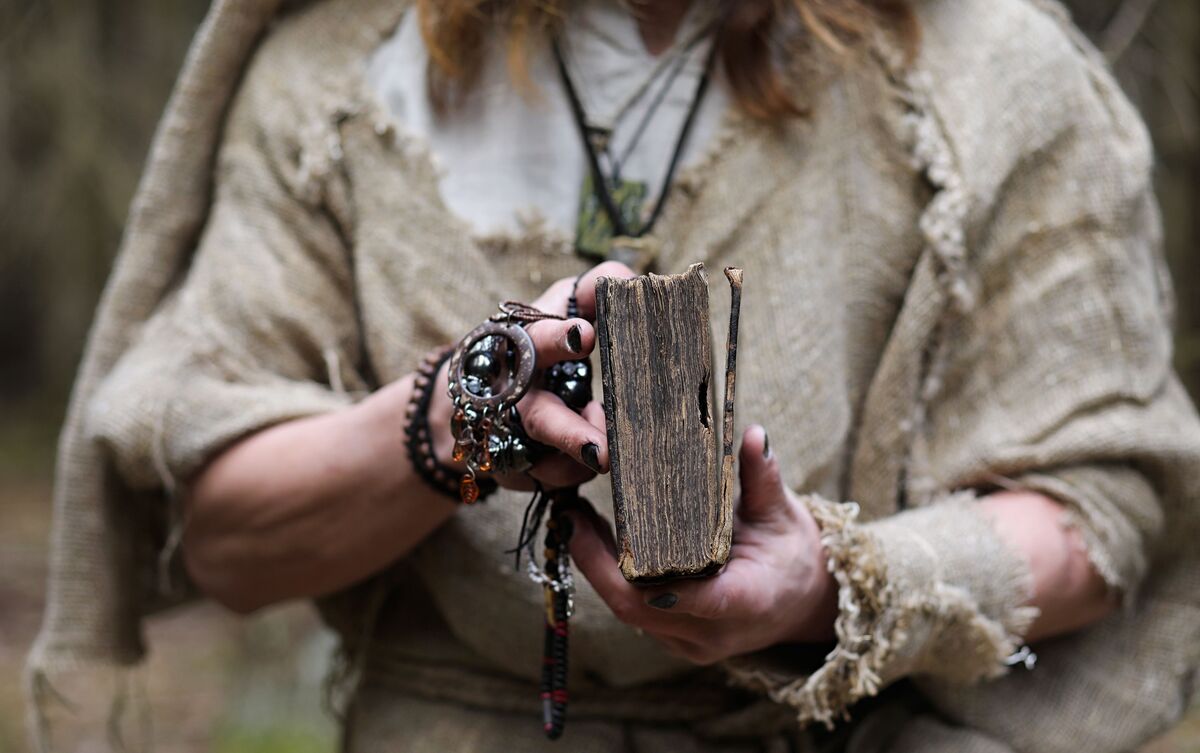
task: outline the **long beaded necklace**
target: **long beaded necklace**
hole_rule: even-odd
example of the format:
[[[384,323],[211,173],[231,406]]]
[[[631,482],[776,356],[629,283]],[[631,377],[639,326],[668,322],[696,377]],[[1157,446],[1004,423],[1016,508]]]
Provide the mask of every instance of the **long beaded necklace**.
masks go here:
[[[535,350],[525,327],[539,320],[579,317],[577,290],[571,290],[565,318],[515,301],[506,301],[488,321],[468,333],[449,357],[449,393],[454,408],[452,428],[455,439],[453,458],[467,466],[455,489],[448,472],[431,460],[427,480],[457,496],[466,505],[480,500],[483,483],[495,489],[495,482],[483,475],[492,472],[526,474],[547,448],[527,438],[515,406],[534,381]],[[573,528],[567,512],[589,505],[580,497],[578,486],[548,491],[531,476],[536,488],[524,513],[516,546],[507,553],[515,554],[518,571],[522,555],[526,555],[529,578],[544,590],[544,651],[542,660],[540,693],[544,733],[552,740],[563,735],[569,693],[567,689],[569,620],[574,610],[574,585],[568,547]],[[592,399],[590,359],[557,362],[545,370],[541,384],[578,414]],[[429,442],[428,425],[409,432],[409,453],[419,458]],[[445,356],[435,356],[425,367],[416,389],[425,391]],[[543,563],[539,568],[535,541],[545,519]],[[415,399],[409,418],[428,408],[428,394]]]
[[[573,615],[575,586],[570,567],[569,543],[573,530],[568,511],[588,506],[576,486],[545,493],[539,484],[526,510],[517,544],[513,551],[519,560],[522,549],[527,553],[527,569],[530,579],[543,587],[545,615],[540,697],[543,711],[543,730],[550,740],[558,739],[563,734],[569,697],[567,687],[568,665],[569,619]],[[577,390],[557,391],[570,408],[579,412],[591,399],[590,360],[558,362],[548,370],[545,378],[548,384],[578,382]],[[546,516],[548,506],[549,513],[546,519],[542,567],[538,567],[534,544],[541,520]],[[567,318],[579,317],[577,295],[573,290],[567,306]]]
[[[539,489],[531,502],[532,512],[527,512],[522,545],[527,551],[527,567],[530,579],[542,586],[544,601],[544,633],[540,696],[543,714],[543,731],[549,739],[558,739],[563,734],[569,697],[567,688],[569,636],[569,621],[574,612],[575,585],[570,567],[569,543],[573,530],[567,511],[588,505],[579,495],[577,486],[547,493]],[[547,504],[550,512],[546,520],[542,567],[537,567],[534,547],[539,521],[545,516]]]
[[[567,686],[569,634],[569,621],[574,611],[574,582],[570,567],[569,543],[573,530],[568,511],[588,504],[580,497],[578,486],[545,493],[539,485],[527,508],[514,552],[519,557],[526,552],[529,578],[543,587],[545,615],[540,697],[543,711],[543,730],[549,739],[558,739],[563,734],[569,697]],[[706,90],[716,45],[709,52],[691,104],[677,140],[658,199],[647,221],[632,230],[638,211],[622,214],[613,193],[630,184],[620,179],[620,165],[629,156],[686,61],[686,54],[679,54],[655,100],[637,126],[619,161],[614,160],[609,149],[612,130],[589,124],[577,91],[571,80],[557,38],[551,45],[588,156],[590,185],[585,181],[585,199],[590,195],[596,199],[610,221],[608,244],[612,250],[630,247],[629,241],[643,237],[651,230],[661,211],[695,116]],[[556,364],[546,375],[546,380],[576,380],[582,385],[591,369],[587,360]],[[542,567],[538,567],[534,543],[542,518],[546,519]],[[617,112],[616,120],[650,87],[655,73]],[[567,318],[580,315],[574,290],[569,300]],[[579,411],[590,398],[590,383],[580,404],[570,406]],[[601,153],[611,170],[607,175],[601,167]],[[682,47],[684,53],[689,52],[694,41]],[[577,250],[590,256],[577,240]],[[609,258],[621,258],[609,252]]]

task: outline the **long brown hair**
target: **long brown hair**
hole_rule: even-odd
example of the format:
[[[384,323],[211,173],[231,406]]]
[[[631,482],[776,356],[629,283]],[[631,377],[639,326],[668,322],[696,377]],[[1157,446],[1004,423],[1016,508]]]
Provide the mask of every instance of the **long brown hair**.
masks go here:
[[[818,47],[846,59],[876,30],[898,37],[901,47],[911,54],[917,46],[918,30],[906,0],[726,0],[725,18],[717,37],[719,59],[740,109],[754,118],[771,121],[804,114],[804,107],[794,99],[786,71],[789,60],[802,50]],[[450,106],[455,96],[469,89],[479,74],[487,35],[499,32],[506,35],[507,63],[514,81],[527,86],[527,58],[530,40],[555,31],[564,17],[568,0],[417,0],[421,31],[430,54],[428,75],[431,97],[440,110]],[[794,29],[789,39],[782,39],[781,28]]]

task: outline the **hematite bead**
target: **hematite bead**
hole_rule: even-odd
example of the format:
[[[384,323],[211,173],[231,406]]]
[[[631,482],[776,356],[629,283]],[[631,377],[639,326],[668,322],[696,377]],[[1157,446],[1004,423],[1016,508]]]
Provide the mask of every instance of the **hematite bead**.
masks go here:
[[[472,352],[468,357],[464,367],[464,373],[469,376],[490,382],[499,376],[501,365],[498,359],[491,352]]]
[[[581,411],[592,400],[591,383],[575,379],[570,379],[562,383],[556,394],[563,400],[566,405],[576,411]]]
[[[490,381],[485,381],[475,376],[467,375],[462,379],[463,388],[472,395],[479,397],[489,397],[493,394]]]
[[[545,372],[545,388],[560,397],[567,406],[578,412],[582,410],[592,399],[591,366],[587,360],[558,362]]]
[[[492,458],[496,472],[503,474],[516,473],[523,473],[532,467],[532,459],[530,453],[530,448],[526,441],[521,435],[514,433],[502,437],[491,433],[488,437],[488,451]]]

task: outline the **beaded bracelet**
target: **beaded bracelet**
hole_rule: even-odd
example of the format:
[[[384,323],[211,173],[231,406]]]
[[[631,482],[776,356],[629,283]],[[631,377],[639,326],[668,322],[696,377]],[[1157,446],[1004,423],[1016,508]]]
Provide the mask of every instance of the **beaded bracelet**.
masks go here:
[[[419,476],[430,486],[440,493],[460,502],[460,474],[454,469],[441,463],[434,454],[432,435],[429,425],[428,413],[436,383],[436,376],[453,352],[453,348],[444,348],[426,355],[418,368],[406,413],[406,445],[410,459]],[[481,477],[478,481],[480,501],[495,492],[498,486],[494,479]]]

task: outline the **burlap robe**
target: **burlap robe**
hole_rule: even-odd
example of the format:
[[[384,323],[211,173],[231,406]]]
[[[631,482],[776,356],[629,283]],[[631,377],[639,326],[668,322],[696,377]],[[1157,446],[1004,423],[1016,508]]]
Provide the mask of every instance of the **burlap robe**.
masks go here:
[[[1200,434],[1195,413],[1170,369],[1169,309],[1145,131],[1109,76],[1053,9],[1024,0],[917,2],[925,37],[920,58],[906,66],[884,44],[859,65],[823,74],[811,119],[776,132],[730,116],[718,145],[682,177],[662,224],[660,270],[735,262],[748,271],[739,416],[767,422],[790,484],[810,494],[841,589],[838,647],[816,667],[795,667],[773,653],[730,662],[725,671],[807,722],[837,720],[851,704],[905,677],[919,690],[920,711],[902,703],[867,716],[845,747],[851,750],[1127,750],[1176,719],[1186,706],[1200,646],[1195,560]],[[132,666],[142,658],[141,619],[192,595],[175,556],[187,477],[231,440],[269,424],[347,405],[371,387],[409,372],[424,349],[463,333],[500,298],[532,297],[551,280],[580,271],[565,240],[534,226],[519,238],[473,238],[438,200],[435,164],[372,100],[361,81],[364,60],[398,22],[404,4],[373,0],[323,0],[281,16],[277,0],[218,0],[200,31],[154,145],[115,271],[103,299],[62,435],[48,611],[28,668],[36,730],[46,742],[45,709],[80,666]],[[344,636],[359,682],[349,746],[487,750],[533,749],[524,702],[501,697],[536,673],[536,590],[501,565],[521,504],[503,497],[448,524],[392,573],[322,603],[327,618]],[[1031,615],[1022,606],[1028,573],[973,508],[974,493],[1004,486],[1040,489],[1069,505],[1099,569],[1125,605],[1096,628],[1039,645],[1036,670],[1005,670]],[[673,748],[720,749],[670,703],[620,704],[649,684],[689,676],[681,665],[616,621],[585,588],[574,644],[581,708],[594,708],[595,727],[578,726],[572,750],[618,750],[667,724]]]

